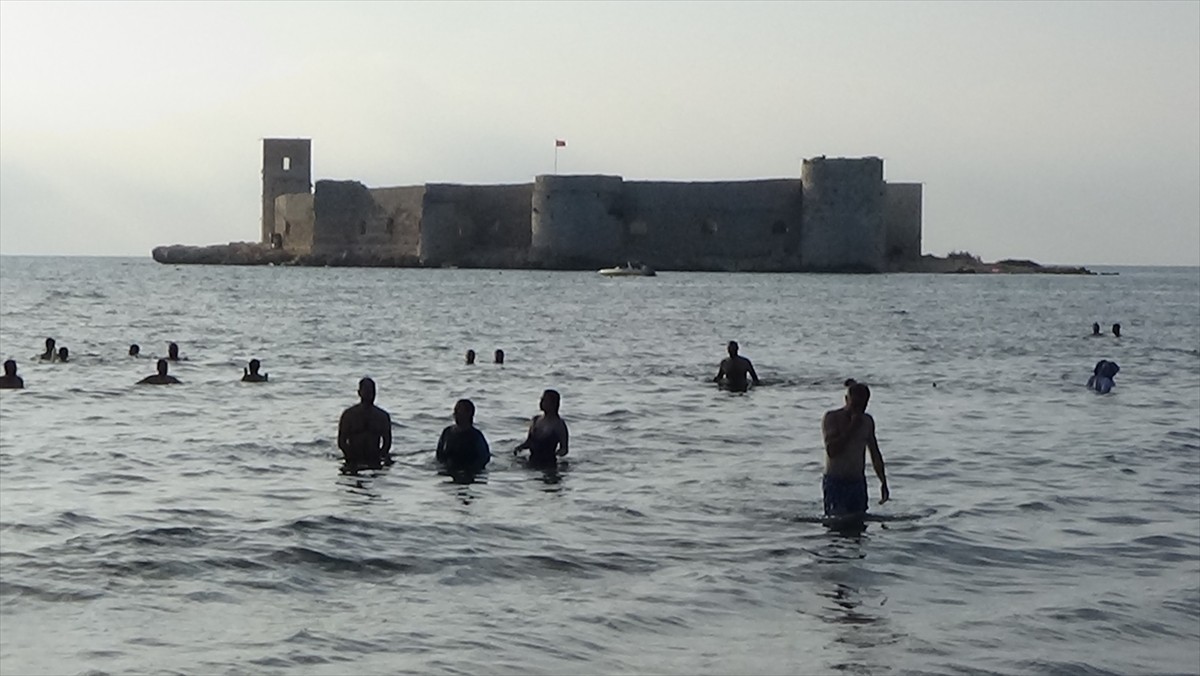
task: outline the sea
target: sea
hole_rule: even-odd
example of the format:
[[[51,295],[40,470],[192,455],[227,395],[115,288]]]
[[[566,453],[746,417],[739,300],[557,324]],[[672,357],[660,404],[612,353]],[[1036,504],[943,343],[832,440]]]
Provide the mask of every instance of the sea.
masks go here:
[[[0,257],[0,357],[16,359],[27,389],[0,391],[0,674],[1200,674],[1200,268],[1097,268],[1106,275],[836,275],[661,272],[657,277],[609,279],[593,272],[172,266],[142,258]],[[884,505],[868,462],[871,515],[863,528],[832,527],[821,520],[822,414],[842,405],[845,378],[866,382],[892,494]],[[335,428],[363,376],[372,377],[393,423],[395,466],[344,473]],[[495,457],[473,484],[438,474],[433,449],[459,398],[469,398]],[[560,391],[571,451],[557,471],[534,471],[513,455],[546,388]],[[723,392],[712,381],[729,340],[737,340],[764,382],[747,393]],[[171,342],[179,343],[178,386],[138,386]],[[1084,385],[1101,358],[1120,364],[1113,392],[1099,396]],[[67,364],[37,361],[47,336],[71,350]],[[242,383],[243,366],[260,358],[269,383]]]

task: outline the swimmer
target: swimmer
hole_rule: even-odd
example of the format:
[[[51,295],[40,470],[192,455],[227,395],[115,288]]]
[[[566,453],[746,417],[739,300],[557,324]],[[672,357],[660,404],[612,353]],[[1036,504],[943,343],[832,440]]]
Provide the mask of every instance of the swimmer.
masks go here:
[[[1114,336],[1119,338],[1121,335],[1121,325],[1118,323],[1114,323],[1111,328],[1112,333]]]
[[[260,374],[259,371],[261,365],[259,359],[251,359],[248,365],[248,369],[244,368],[244,374],[241,382],[267,382],[269,374]]]
[[[64,346],[59,348],[57,355],[58,361],[63,362],[67,362],[69,359],[69,351],[67,347]]]
[[[140,354],[140,346],[137,344],[131,344],[128,352],[129,356],[134,357],[138,357]]]
[[[871,393],[866,384],[855,382],[848,387],[844,408],[828,411],[822,419],[822,431],[826,453],[824,475],[822,481],[825,515],[830,516],[862,516],[867,510],[868,503],[864,451],[869,451],[875,472],[880,481],[880,505],[890,500],[890,493],[885,474],[885,465],[877,442],[873,417],[865,412]]]
[[[721,384],[724,378],[724,386],[731,391],[744,392],[750,388],[746,377],[749,373],[754,385],[759,385],[760,381],[751,362],[746,358],[738,355],[739,347],[737,341],[730,341],[727,346],[729,356],[720,363],[719,371],[713,381]]]
[[[40,360],[45,361],[53,361],[56,357],[56,347],[55,349],[56,341],[52,338],[46,338],[45,343],[45,352],[40,355]]]
[[[494,363],[499,364],[504,364],[505,356],[503,349],[496,349],[494,355]]]
[[[1095,337],[1101,336],[1101,331],[1100,326],[1098,322],[1094,322],[1092,326],[1092,336]]]
[[[476,352],[472,349],[468,349],[465,356],[465,360],[467,365],[471,365],[475,364],[476,356]]]
[[[174,361],[180,361],[179,348],[177,344],[171,341],[168,346],[168,355],[167,359]]]
[[[530,453],[528,460],[530,466],[553,467],[557,465],[557,457],[566,456],[569,451],[569,435],[566,423],[559,415],[561,396],[556,390],[548,389],[543,392],[539,405],[543,413],[532,418],[526,440],[516,447],[513,452],[517,455],[521,450],[528,449]]]
[[[145,378],[138,382],[138,384],[151,384],[155,385],[174,384],[179,384],[182,382],[173,376],[168,375],[168,361],[165,359],[159,359],[156,364],[157,374]]]
[[[350,466],[379,468],[384,464],[390,465],[394,463],[389,451],[392,445],[391,422],[389,414],[381,408],[374,405],[376,394],[376,383],[370,378],[364,378],[359,381],[358,393],[360,397],[360,403],[346,409],[340,418],[338,430],[338,447],[343,452],[346,464]]]
[[[456,402],[453,412],[455,424],[445,427],[439,439],[436,451],[436,458],[451,475],[473,475],[484,469],[491,457],[489,446],[482,432],[473,426],[474,404],[468,399],[462,399]]]
[[[4,375],[0,379],[0,389],[24,389],[23,379],[17,375],[17,363],[12,359],[8,359],[3,364]]]
[[[1087,387],[1099,393],[1104,394],[1110,392],[1115,385],[1114,378],[1121,368],[1114,362],[1106,360],[1100,360],[1094,367],[1093,375],[1089,379],[1087,383]]]

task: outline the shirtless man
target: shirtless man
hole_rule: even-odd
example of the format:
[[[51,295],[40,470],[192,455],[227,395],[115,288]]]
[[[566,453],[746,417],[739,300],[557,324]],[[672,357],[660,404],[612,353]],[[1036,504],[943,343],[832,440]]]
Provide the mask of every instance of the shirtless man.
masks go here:
[[[169,384],[179,384],[182,382],[173,376],[168,375],[168,362],[164,359],[159,359],[156,365],[157,371],[157,375],[148,376],[137,383],[140,384],[152,384],[156,385]]]
[[[45,361],[53,361],[57,355],[55,338],[46,338],[45,343],[45,352],[40,355],[40,360]]]
[[[367,467],[376,468],[393,463],[390,452],[392,441],[390,416],[386,411],[374,405],[376,394],[375,382],[369,378],[362,378],[359,383],[358,393],[361,400],[359,404],[347,408],[340,418],[338,432],[338,446],[343,453],[347,465],[355,467]]]
[[[862,516],[867,510],[868,501],[865,474],[865,451],[869,451],[875,472],[881,483],[879,504],[884,504],[890,497],[884,463],[875,434],[875,424],[871,415],[866,413],[871,390],[864,384],[850,381],[843,408],[829,411],[823,416],[822,429],[826,453],[825,470],[822,483],[826,516]]]
[[[267,382],[269,374],[260,374],[259,372],[261,365],[260,361],[256,359],[251,359],[248,365],[248,369],[244,369],[244,374],[241,382]]]
[[[8,359],[3,364],[4,375],[0,379],[0,389],[24,389],[23,379],[17,375],[17,365],[14,360]]]
[[[553,467],[557,465],[557,457],[566,456],[569,451],[569,435],[567,426],[559,414],[561,399],[560,395],[556,390],[546,389],[542,395],[539,405],[544,414],[533,417],[528,432],[527,439],[514,449],[514,454],[518,454],[521,450],[528,449],[530,453],[528,460],[529,466],[542,467]]]
[[[739,347],[737,341],[729,341],[727,348],[729,356],[720,363],[719,372],[713,380],[718,383],[724,382],[725,387],[732,391],[745,392],[750,388],[746,377],[749,373],[754,385],[759,386],[760,382],[751,362],[746,358],[738,355]]]
[[[484,469],[491,457],[489,446],[482,432],[472,424],[476,406],[468,399],[462,399],[457,401],[453,411],[454,424],[445,428],[439,439],[436,451],[436,459],[450,473],[456,475],[473,475]]]

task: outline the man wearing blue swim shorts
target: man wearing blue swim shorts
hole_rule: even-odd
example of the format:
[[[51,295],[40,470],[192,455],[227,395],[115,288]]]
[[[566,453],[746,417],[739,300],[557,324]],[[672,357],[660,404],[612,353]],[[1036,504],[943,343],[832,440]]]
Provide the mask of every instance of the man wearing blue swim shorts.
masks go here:
[[[828,411],[822,419],[822,430],[826,453],[825,471],[822,481],[825,515],[841,517],[863,515],[867,512],[868,503],[865,473],[865,452],[869,451],[875,472],[881,483],[879,504],[883,504],[890,498],[884,463],[875,434],[875,424],[871,415],[865,412],[871,394],[867,385],[849,380],[844,408]]]

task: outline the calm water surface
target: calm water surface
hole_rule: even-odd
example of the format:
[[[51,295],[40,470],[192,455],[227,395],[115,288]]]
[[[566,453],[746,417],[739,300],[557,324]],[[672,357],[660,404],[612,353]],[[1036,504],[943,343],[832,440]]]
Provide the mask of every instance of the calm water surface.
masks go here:
[[[1119,276],[740,275],[665,273],[656,278],[606,279],[586,272],[170,267],[142,259],[0,258],[0,354],[18,359],[28,390],[0,392],[0,672],[7,674],[141,673],[370,674],[400,673],[1103,674],[1200,672],[1200,269],[1122,269]],[[820,524],[821,414],[839,405],[846,377],[868,381],[893,495],[862,534],[837,533]],[[396,466],[360,476],[340,475],[335,422],[364,374],[379,382],[379,401],[395,421]],[[466,396],[496,455],[484,482],[459,486],[436,474],[432,450],[456,399]],[[559,388],[572,436],[570,463],[553,476],[526,469],[510,455],[546,387]],[[709,381],[729,339],[737,339],[767,383],[745,395],[720,392]],[[136,387],[171,340],[181,344],[180,387]],[[1101,357],[1121,364],[1114,394],[1099,397],[1082,386]],[[71,364],[39,364],[33,358],[48,335],[72,350]],[[260,357],[271,383],[240,384],[241,367]],[[1092,322],[1123,324],[1123,337],[1086,338]],[[508,353],[505,366],[489,363],[496,347]],[[125,356],[131,341],[143,346],[143,359]],[[469,347],[482,363],[463,365]]]

